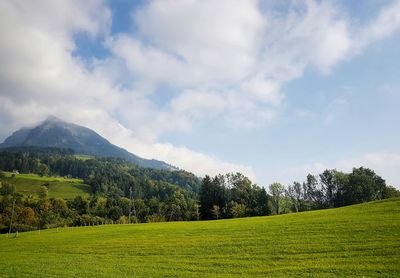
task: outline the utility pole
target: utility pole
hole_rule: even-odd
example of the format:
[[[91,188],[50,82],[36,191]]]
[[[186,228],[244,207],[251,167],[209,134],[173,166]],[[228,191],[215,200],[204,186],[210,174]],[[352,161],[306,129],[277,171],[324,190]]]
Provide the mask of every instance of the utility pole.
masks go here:
[[[132,198],[133,210],[134,210],[135,222],[136,224],[138,221],[138,220],[136,212],[135,204],[133,199]]]
[[[14,215],[15,209],[16,198],[14,196],[13,204],[12,213],[10,221],[9,234],[11,233],[12,228],[12,224]]]
[[[128,217],[129,221],[129,224],[131,224],[131,215],[132,199],[132,187],[130,187],[129,190],[130,194],[129,197],[130,195],[129,200],[130,200],[129,205],[129,219]]]
[[[135,222],[136,224],[138,220],[137,217],[136,210],[133,198],[132,189],[132,187],[130,187],[130,199],[129,214],[129,223],[131,223],[131,208],[133,205],[133,210],[135,218]]]

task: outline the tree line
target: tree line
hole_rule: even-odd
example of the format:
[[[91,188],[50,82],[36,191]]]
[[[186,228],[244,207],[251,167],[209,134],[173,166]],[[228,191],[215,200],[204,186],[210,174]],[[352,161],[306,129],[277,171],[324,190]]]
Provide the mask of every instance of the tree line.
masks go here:
[[[205,220],[212,219],[229,218],[251,216],[255,216],[270,215],[270,210],[268,203],[269,197],[265,189],[254,184],[241,173],[218,175],[213,178],[207,176],[203,179],[199,196],[201,218]]]
[[[145,169],[116,158],[97,158],[81,159],[70,152],[54,149],[0,151],[0,170],[7,171],[17,170],[21,173],[34,173],[47,176],[61,176],[81,178],[87,184],[91,186],[92,193],[89,199],[79,196],[72,200],[65,200],[61,198],[48,198],[45,184],[37,196],[26,196],[18,193],[11,180],[2,179],[0,186],[0,231],[5,232],[9,229],[22,231],[62,226],[73,226],[110,223],[131,223],[163,221],[182,221],[219,219],[277,214],[337,207],[393,197],[400,197],[400,192],[393,187],[386,185],[385,181],[372,170],[367,168],[354,168],[350,174],[334,170],[326,170],[317,176],[309,174],[304,182],[295,182],[286,186],[279,183],[274,183],[265,188],[255,184],[241,173],[231,173],[214,177],[206,176],[202,179],[189,172],[151,169]]]
[[[213,219],[278,214],[338,207],[394,197],[400,197],[400,192],[392,186],[388,186],[384,180],[371,169],[361,167],[353,169],[351,173],[346,173],[335,170],[326,170],[317,176],[309,174],[304,182],[294,182],[287,186],[280,183],[273,183],[268,186],[268,191],[254,184],[246,177],[239,173],[215,176],[213,179],[207,176],[203,179],[199,194],[200,206],[200,214],[203,219]]]
[[[108,197],[100,195],[93,195],[89,198],[78,196],[71,200],[66,200],[62,198],[48,198],[48,193],[45,186],[42,187],[37,197],[31,196],[25,196],[17,192],[15,186],[8,183],[0,182],[0,233],[34,230],[68,226],[85,226],[117,223],[121,224],[132,223],[142,223],[168,221],[184,221],[199,220],[199,214],[198,204],[196,200],[189,197],[184,191],[178,190],[173,193],[167,200],[161,201],[155,197],[148,199],[132,199],[125,197]]]
[[[368,168],[361,167],[359,168],[353,168],[352,172],[346,173],[333,169],[325,171],[318,175],[314,175],[308,174],[304,182],[294,182],[286,187],[279,183],[274,183],[269,186],[269,191],[271,195],[271,205],[273,213],[278,214],[282,213],[303,211],[338,207],[366,202],[394,197],[400,197],[400,192],[392,186],[388,186],[385,181],[372,170]]]

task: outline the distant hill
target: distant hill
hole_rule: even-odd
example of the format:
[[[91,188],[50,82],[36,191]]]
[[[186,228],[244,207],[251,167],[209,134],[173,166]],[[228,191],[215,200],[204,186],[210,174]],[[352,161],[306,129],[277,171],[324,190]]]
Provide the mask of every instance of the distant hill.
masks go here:
[[[66,122],[55,117],[51,116],[37,126],[32,128],[23,128],[16,131],[1,144],[0,148],[38,147],[45,147],[60,148],[72,150],[77,154],[87,155],[101,157],[113,157],[122,158],[130,162],[138,165],[142,167],[160,169],[176,169],[176,168],[164,162],[152,159],[145,159],[131,153],[124,149],[112,144],[107,140],[89,128]]]

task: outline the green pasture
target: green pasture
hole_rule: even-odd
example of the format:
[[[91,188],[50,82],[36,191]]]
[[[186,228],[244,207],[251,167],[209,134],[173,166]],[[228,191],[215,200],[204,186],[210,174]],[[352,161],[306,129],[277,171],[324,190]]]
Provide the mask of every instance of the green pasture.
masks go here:
[[[0,235],[0,276],[5,277],[231,277],[338,277],[400,277],[400,199],[392,199],[341,208],[275,216],[211,221],[118,225],[66,228],[20,233],[18,238],[5,235]]]
[[[93,156],[78,154],[73,156],[76,158],[76,159],[85,161],[91,159],[95,158]]]
[[[37,175],[33,174],[19,174],[5,173],[5,177],[0,179],[2,181],[10,183],[16,185],[17,192],[21,193],[25,195],[37,195],[42,185],[46,184],[48,189],[50,199],[58,197],[66,199],[72,199],[79,195],[86,197],[90,195],[90,185],[83,184],[83,180],[79,179],[75,179],[59,177],[41,177]]]

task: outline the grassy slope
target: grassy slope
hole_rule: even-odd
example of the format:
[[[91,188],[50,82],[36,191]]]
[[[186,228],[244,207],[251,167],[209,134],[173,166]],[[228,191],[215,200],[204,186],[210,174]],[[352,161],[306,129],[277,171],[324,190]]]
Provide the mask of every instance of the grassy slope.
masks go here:
[[[235,275],[252,277],[257,276],[336,276],[357,277],[368,276],[393,277],[400,276],[400,198],[342,208],[277,216],[201,222],[187,222],[99,226],[30,232],[20,234],[19,238],[0,236],[0,275],[21,277],[44,276],[124,277],[128,276],[145,277],[194,277],[203,276],[222,277]]]
[[[90,159],[94,158],[93,156],[85,155],[78,154],[73,156],[76,157],[74,158],[85,161]]]
[[[37,175],[31,174],[16,174],[14,178],[11,178],[11,173],[6,173],[6,177],[1,179],[6,182],[11,183],[16,185],[17,191],[26,195],[33,194],[37,194],[41,186],[45,183],[49,183],[48,189],[49,193],[49,197],[58,197],[68,199],[72,199],[78,195],[85,196],[89,196],[90,192],[90,186],[83,184],[83,181],[79,179],[69,179],[57,177],[41,177]]]

